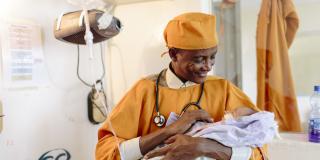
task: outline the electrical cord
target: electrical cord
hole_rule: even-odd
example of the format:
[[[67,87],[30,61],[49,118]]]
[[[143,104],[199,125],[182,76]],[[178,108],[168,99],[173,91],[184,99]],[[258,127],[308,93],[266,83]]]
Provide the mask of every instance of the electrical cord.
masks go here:
[[[77,56],[78,54],[77,59],[77,74],[78,78],[81,82],[87,86],[92,87],[94,87],[97,82],[93,83],[95,84],[90,84],[81,78],[80,73],[79,75],[80,57],[80,49],[78,44],[77,46]],[[105,73],[105,66],[103,58],[103,53],[102,49],[103,51],[102,47],[103,49],[101,42],[100,45],[101,55],[101,59],[102,69],[103,69],[101,77],[96,81],[100,81],[98,80],[102,81],[103,77],[104,79]]]
[[[102,83],[102,79],[104,78],[105,74],[105,66],[103,58],[103,49],[102,44],[100,44],[101,54],[101,61],[103,69],[103,72],[99,80],[96,81],[95,84],[90,84],[81,78],[80,74],[79,74],[80,56],[80,49],[78,44],[77,47],[77,51],[78,55],[77,62],[77,75],[80,81],[87,86],[91,87],[95,87],[95,86],[97,83]],[[117,142],[117,147],[120,152],[121,152],[120,145],[120,141],[115,131],[109,118],[107,118],[106,121],[110,127],[110,129],[115,138]],[[106,113],[105,115],[103,112],[99,107],[97,107],[102,114],[107,116],[106,114],[109,113],[112,111],[108,109],[106,102],[107,99],[105,94],[104,91],[103,85],[101,84],[101,87],[103,91],[103,95],[105,99],[105,101],[104,101],[101,99],[100,99]],[[95,105],[99,106],[96,104],[95,104]]]

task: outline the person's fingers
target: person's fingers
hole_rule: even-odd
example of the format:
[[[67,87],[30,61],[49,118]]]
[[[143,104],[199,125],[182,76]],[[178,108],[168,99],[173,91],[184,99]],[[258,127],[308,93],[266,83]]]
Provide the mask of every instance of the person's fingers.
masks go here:
[[[213,120],[209,113],[204,110],[201,110],[200,114],[200,118],[206,120],[208,122],[214,123],[213,122]]]
[[[181,152],[178,152],[174,150],[172,150],[166,154],[162,159],[163,160],[191,160],[196,158],[187,157],[186,158],[185,153]]]
[[[174,142],[177,138],[178,134],[173,136],[172,136],[163,142],[166,144],[170,144]]]
[[[206,111],[202,110],[194,110],[190,111],[191,110],[187,111],[175,122],[171,125],[169,126],[170,130],[174,132],[176,134],[180,133],[181,134],[185,133],[188,129],[190,129],[194,123],[198,121],[202,121],[210,123],[212,123],[214,122],[212,118]]]
[[[212,118],[206,111],[201,109],[202,110],[198,110],[188,111],[187,112],[186,116],[190,116],[194,118],[192,119],[204,121],[211,123],[213,123],[213,119]]]
[[[171,155],[171,152],[167,154],[160,160],[174,160],[174,157],[172,153]]]
[[[152,151],[151,151],[144,156],[144,159],[149,159],[155,157],[161,156],[166,154],[167,152],[171,150],[171,145],[169,145],[158,149],[156,149]]]

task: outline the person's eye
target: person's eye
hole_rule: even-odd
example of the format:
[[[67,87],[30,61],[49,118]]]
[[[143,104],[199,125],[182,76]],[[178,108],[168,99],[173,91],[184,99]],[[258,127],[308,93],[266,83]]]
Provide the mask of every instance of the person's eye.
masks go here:
[[[204,58],[198,57],[200,58],[195,58],[193,61],[196,63],[202,63],[203,59]]]

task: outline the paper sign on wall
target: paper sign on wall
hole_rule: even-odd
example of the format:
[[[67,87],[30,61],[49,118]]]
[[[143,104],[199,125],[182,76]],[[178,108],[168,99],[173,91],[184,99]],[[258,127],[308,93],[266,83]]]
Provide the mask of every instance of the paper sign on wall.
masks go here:
[[[43,85],[47,85],[48,81],[47,73],[45,68],[44,59],[42,48],[41,37],[41,27],[37,25],[33,24],[21,23],[6,23],[3,28],[1,36],[3,68],[3,72],[4,88],[17,88],[34,87],[38,87]]]

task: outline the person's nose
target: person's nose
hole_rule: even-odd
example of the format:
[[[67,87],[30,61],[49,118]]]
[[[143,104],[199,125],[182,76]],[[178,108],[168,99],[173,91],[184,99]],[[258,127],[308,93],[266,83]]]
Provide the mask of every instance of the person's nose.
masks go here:
[[[204,70],[209,72],[212,68],[214,64],[214,60],[208,59],[210,60],[206,60],[204,65],[203,68]]]

